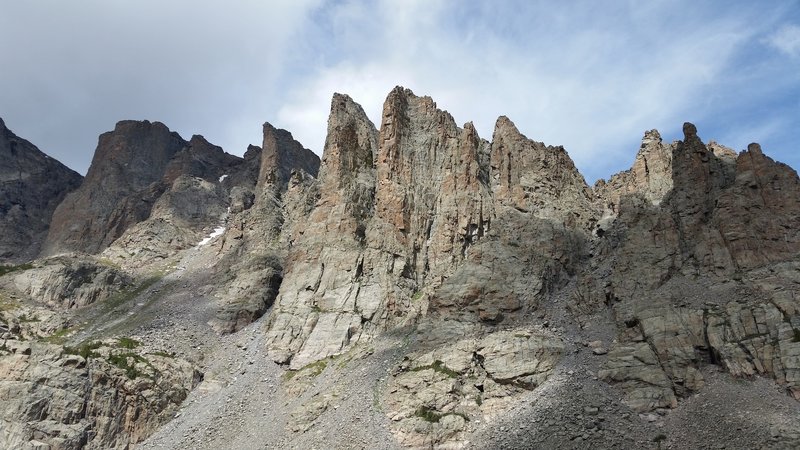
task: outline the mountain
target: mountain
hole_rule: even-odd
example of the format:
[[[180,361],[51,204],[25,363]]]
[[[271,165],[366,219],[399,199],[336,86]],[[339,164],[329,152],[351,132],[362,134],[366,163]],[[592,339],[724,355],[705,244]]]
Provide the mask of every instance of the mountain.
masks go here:
[[[386,98],[378,128],[350,96],[334,93],[322,161],[286,132],[265,123],[261,147],[251,146],[240,159],[194,135],[188,142],[159,123],[125,121],[102,137],[86,181],[56,209],[42,257],[0,276],[0,399],[1,447],[50,446],[61,448],[442,448],[791,448],[800,445],[800,288],[800,180],[793,169],[766,156],[757,143],[740,152],[701,139],[694,124],[683,124],[684,139],[666,144],[656,130],[646,131],[631,168],[589,187],[563,147],[546,145],[522,135],[509,118],[499,117],[490,141],[480,137],[471,122],[460,126],[430,98],[397,86]]]
[[[25,140],[16,136],[0,118],[0,158],[4,162],[0,167],[0,263],[17,263],[26,261],[36,257],[47,233],[53,212],[66,195],[77,188],[83,179],[80,175],[40,151],[36,146]]]

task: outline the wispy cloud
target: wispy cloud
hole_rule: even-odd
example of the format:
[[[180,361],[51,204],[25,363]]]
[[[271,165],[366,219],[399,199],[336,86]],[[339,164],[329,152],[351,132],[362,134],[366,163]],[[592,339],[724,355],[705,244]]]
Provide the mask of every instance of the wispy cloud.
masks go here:
[[[112,129],[116,121],[124,119],[146,119],[162,121],[185,136],[199,132],[230,151],[242,153],[248,142],[259,142],[259,125],[270,111],[277,109],[285,63],[290,57],[297,34],[308,27],[309,12],[321,5],[321,0],[279,0],[267,2],[244,0],[224,3],[177,0],[167,2],[152,0],[131,2],[42,0],[35,2],[4,2],[0,22],[0,54],[4,60],[0,74],[0,113],[14,131],[30,140],[55,157],[80,170],[86,169],[100,133]]]
[[[792,57],[800,57],[800,26],[793,24],[787,24],[778,29],[775,33],[769,36],[766,40],[766,42],[778,50]]]
[[[327,55],[325,64],[308,73],[291,89],[278,120],[316,151],[324,145],[324,128],[319,122],[327,108],[333,91],[347,92],[363,105],[374,122],[379,123],[382,100],[392,85],[401,84],[432,97],[461,123],[473,120],[482,136],[490,139],[496,116],[507,114],[527,136],[551,144],[563,144],[590,179],[606,176],[629,165],[643,130],[659,127],[667,137],[676,137],[684,120],[704,122],[713,120],[715,111],[709,107],[719,87],[736,89],[739,96],[747,97],[747,83],[724,83],[741,68],[741,53],[773,26],[777,15],[744,5],[732,10],[662,2],[572,3],[563,6],[539,2],[370,2],[352,1],[328,6],[328,17],[335,17],[329,38],[335,51]]]
[[[223,5],[185,0],[128,2],[43,0],[36,2],[9,2],[0,16],[0,50],[5,68],[0,73],[0,113],[11,128],[74,167],[86,169],[98,134],[124,118],[160,120],[185,135],[200,133],[234,154],[259,141],[260,123],[267,121],[287,129],[309,148],[322,152],[330,99],[333,91],[351,94],[379,126],[383,100],[394,85],[403,85],[422,95],[430,95],[461,124],[472,120],[483,137],[490,140],[496,118],[506,114],[532,139],[565,146],[590,181],[630,166],[643,131],[657,127],[667,139],[679,138],[682,121],[695,121],[702,136],[741,149],[742,130],[762,130],[765,151],[791,164],[800,165],[794,143],[800,140],[796,118],[800,116],[800,61],[797,40],[800,7],[795,0],[775,0],[767,4],[742,1],[628,0],[554,2],[539,0],[478,1],[474,0],[286,0],[266,2],[240,0]]]

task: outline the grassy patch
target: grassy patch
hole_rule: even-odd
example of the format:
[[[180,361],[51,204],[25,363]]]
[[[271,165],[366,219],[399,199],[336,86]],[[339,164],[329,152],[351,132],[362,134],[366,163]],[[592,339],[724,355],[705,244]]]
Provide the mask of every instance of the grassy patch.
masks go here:
[[[121,270],[121,266],[109,258],[98,258],[97,261],[98,264],[106,267]],[[124,259],[124,254],[123,257]]]
[[[32,314],[29,316],[26,314],[22,314],[17,318],[18,322],[22,323],[33,322],[39,322],[40,320],[36,314]]]
[[[68,354],[78,355],[86,359],[95,358],[101,356],[97,353],[93,351],[95,350],[103,345],[99,340],[94,342],[84,343],[76,347],[64,346],[64,352]]]
[[[0,298],[0,312],[9,311],[11,311],[20,307],[20,303],[12,300],[8,300],[1,297]]]
[[[122,338],[119,338],[117,343],[117,347],[122,348],[129,349],[133,349],[137,347],[141,344],[140,342],[134,339],[125,337],[120,337]]]
[[[9,273],[31,269],[35,266],[29,263],[17,265],[0,265],[0,276],[3,276]]]
[[[53,334],[42,339],[42,342],[53,344],[63,344],[66,339],[66,337],[69,333],[73,331],[73,328],[67,327],[68,328],[63,328],[57,331]]]
[[[469,418],[465,414],[456,412],[444,413],[439,413],[434,410],[424,406],[415,411],[415,416],[419,417],[428,422],[433,423],[437,423],[443,418],[449,415],[454,415],[462,417],[465,421],[469,421]]]
[[[423,295],[423,292],[421,291],[417,291],[412,295],[411,300],[413,301],[417,301],[421,299]]]
[[[108,308],[112,309],[133,299],[139,295],[148,288],[162,279],[164,275],[159,274],[150,277],[141,282],[136,288],[121,291],[112,296],[106,303]]]
[[[149,354],[168,358],[175,358],[175,354],[174,353],[170,353],[163,351],[156,351]]]
[[[146,363],[145,359],[139,355],[132,353],[121,353],[119,354],[112,354],[106,359],[109,363],[125,371],[126,376],[130,379],[135,379],[141,376],[147,375],[136,367],[136,362],[142,362]],[[129,359],[134,362],[129,363]]]
[[[436,372],[441,373],[451,378],[455,378],[458,377],[459,373],[449,368],[440,360],[435,360],[432,364],[413,368],[411,371],[419,371],[432,369]]]
[[[307,371],[310,377],[315,377],[322,373],[325,369],[327,367],[328,361],[327,359],[323,359],[318,361],[310,363],[296,371],[287,371],[283,376],[286,381],[290,380],[300,373],[300,372]]]

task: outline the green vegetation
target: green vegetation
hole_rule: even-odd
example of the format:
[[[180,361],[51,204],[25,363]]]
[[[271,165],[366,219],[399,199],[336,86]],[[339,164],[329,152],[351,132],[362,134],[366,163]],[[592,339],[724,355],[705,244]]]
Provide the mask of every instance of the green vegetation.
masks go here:
[[[469,421],[469,418],[465,414],[456,412],[444,413],[439,413],[432,409],[424,406],[415,411],[415,416],[419,417],[428,422],[433,423],[437,423],[444,417],[450,415],[454,415],[462,417],[465,421]]]
[[[0,312],[6,311],[10,311],[19,308],[20,306],[19,302],[18,302],[0,297]]]
[[[475,401],[478,406],[481,406],[482,404],[482,398],[481,394],[477,394],[475,397]]]
[[[667,436],[666,435],[662,433],[653,438],[653,442],[657,443],[658,447],[658,449],[661,449],[662,447],[662,442],[666,440],[667,438]]]
[[[17,318],[17,319],[20,323],[33,322],[39,322],[40,320],[37,315],[33,314],[30,316],[24,313]]]
[[[411,300],[413,301],[417,301],[421,299],[423,295],[423,292],[421,291],[417,291],[412,295]]]
[[[66,337],[69,333],[73,331],[73,328],[67,327],[68,328],[63,328],[57,331],[53,334],[42,339],[42,341],[47,343],[54,344],[63,344],[66,339]]]
[[[139,362],[148,363],[145,359],[139,355],[128,352],[127,353],[113,354],[109,355],[108,360],[109,363],[125,371],[126,376],[130,379],[135,379],[140,376],[146,376],[145,373],[136,368],[136,363]],[[133,360],[133,364],[129,364],[129,359]]]
[[[140,342],[134,339],[125,337],[120,337],[122,338],[119,338],[117,343],[117,347],[122,348],[129,349],[133,349],[139,346]]]
[[[322,373],[325,369],[327,367],[328,361],[327,359],[323,359],[315,362],[310,363],[296,371],[291,370],[286,372],[283,376],[286,381],[290,380],[300,373],[304,371],[308,371],[308,376],[315,377]]]
[[[6,274],[18,271],[22,271],[30,269],[34,267],[31,263],[24,263],[26,264],[14,265],[0,265],[0,276],[4,276]]]
[[[112,309],[133,299],[139,295],[148,288],[162,279],[164,275],[162,274],[156,274],[142,281],[136,288],[123,290],[112,296],[106,303],[108,310]]]
[[[104,258],[98,258],[97,261],[98,264],[106,267],[121,270],[121,266],[113,261],[109,258],[108,258],[102,257]],[[122,257],[125,258],[124,254]]]
[[[175,354],[162,351],[158,351],[150,353],[152,355],[170,358],[175,358]]]
[[[441,373],[451,378],[456,378],[459,374],[459,373],[449,368],[440,360],[435,360],[432,364],[413,368],[411,371],[419,371],[432,369],[436,372]]]
[[[100,356],[99,354],[93,351],[104,345],[99,341],[93,341],[95,342],[82,343],[78,347],[74,347],[64,346],[64,352],[68,354],[72,354],[81,356],[85,359],[95,358]]]

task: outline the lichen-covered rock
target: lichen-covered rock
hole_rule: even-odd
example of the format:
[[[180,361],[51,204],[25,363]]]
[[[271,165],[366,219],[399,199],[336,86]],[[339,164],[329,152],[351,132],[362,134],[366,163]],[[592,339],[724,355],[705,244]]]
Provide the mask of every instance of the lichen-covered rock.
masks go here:
[[[23,448],[40,445],[68,450],[89,449],[127,449],[141,441],[172,417],[187,394],[201,380],[201,375],[187,362],[166,356],[142,353],[136,350],[119,347],[117,343],[96,344],[82,349],[65,350],[58,346],[37,343],[27,344],[17,340],[6,340],[0,356],[0,448]]]
[[[418,448],[425,446],[448,447],[461,446],[471,420],[489,420],[511,405],[522,393],[534,389],[545,381],[559,360],[564,346],[559,339],[531,330],[517,329],[497,332],[480,337],[459,340],[426,353],[408,355],[394,372],[384,396],[394,433],[401,445]]]
[[[13,284],[16,289],[29,297],[36,302],[57,308],[77,308],[104,301],[126,289],[133,288],[133,280],[130,276],[114,267],[87,259],[63,256],[39,261],[30,269],[16,273],[13,277]]]

